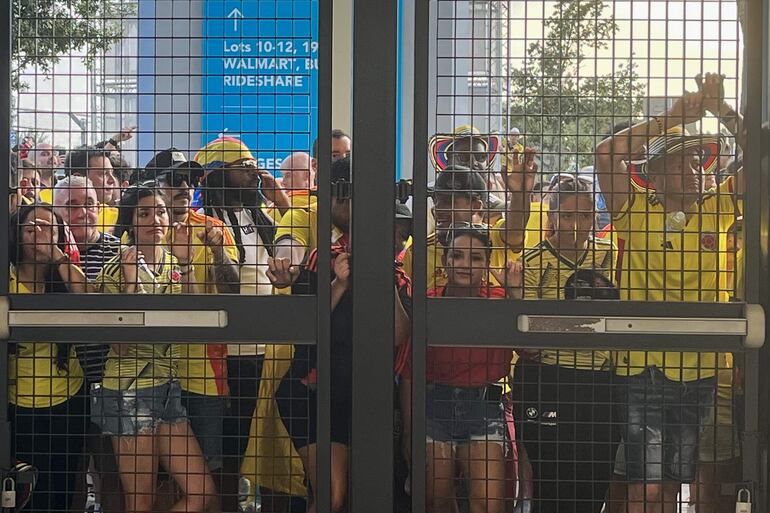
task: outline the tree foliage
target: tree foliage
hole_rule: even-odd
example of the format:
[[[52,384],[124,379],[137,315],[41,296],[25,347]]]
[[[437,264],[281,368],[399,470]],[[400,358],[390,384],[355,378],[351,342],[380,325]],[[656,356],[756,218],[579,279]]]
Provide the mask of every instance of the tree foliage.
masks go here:
[[[20,76],[25,70],[35,69],[37,73],[48,75],[54,66],[64,56],[77,56],[83,59],[86,66],[91,69],[98,58],[123,36],[124,19],[135,16],[135,2],[108,0],[13,0],[12,74],[13,88],[18,89],[22,87]]]
[[[598,138],[607,132],[614,124],[641,114],[645,89],[631,60],[613,65],[612,72],[605,74],[595,74],[593,57],[608,46],[619,29],[613,17],[606,13],[606,3],[601,0],[560,0],[555,3],[554,11],[544,22],[544,37],[528,45],[524,66],[509,72],[510,123],[526,135],[526,144],[539,148],[543,157],[544,171],[549,173],[579,166],[592,165],[594,148]]]

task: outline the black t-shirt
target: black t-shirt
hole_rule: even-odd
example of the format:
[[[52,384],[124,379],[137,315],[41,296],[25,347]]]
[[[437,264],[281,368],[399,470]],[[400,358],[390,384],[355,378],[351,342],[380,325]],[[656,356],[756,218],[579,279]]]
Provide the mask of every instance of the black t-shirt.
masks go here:
[[[353,314],[353,291],[349,288],[331,314],[331,379],[333,397],[347,396],[352,388]],[[288,375],[292,378],[304,380],[306,384],[312,385],[316,382],[317,345],[295,345],[294,357]],[[317,293],[318,277],[316,266],[317,256],[314,251],[308,258],[308,265],[304,266],[292,289],[292,294],[312,295]],[[402,304],[407,313],[411,313],[411,282],[404,272],[397,267],[395,273],[399,296]],[[340,246],[333,246],[332,251],[332,260],[345,250]],[[331,280],[335,278],[333,270]]]
[[[332,388],[341,387],[349,391],[352,384],[353,293],[349,288],[343,296],[331,315],[331,336]],[[293,361],[289,371],[290,377],[305,380],[306,384],[312,385],[316,382],[317,345],[295,345]],[[311,254],[308,260],[309,264],[303,268],[298,278],[292,287],[292,294],[312,295],[317,293],[318,279],[315,254]],[[340,247],[334,246],[332,250],[332,260],[344,250]],[[336,279],[333,270],[331,280]]]

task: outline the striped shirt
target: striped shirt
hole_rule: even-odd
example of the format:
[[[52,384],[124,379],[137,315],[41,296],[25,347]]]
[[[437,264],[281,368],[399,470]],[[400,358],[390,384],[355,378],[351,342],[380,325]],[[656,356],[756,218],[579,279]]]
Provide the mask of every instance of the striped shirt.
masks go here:
[[[118,255],[121,246],[120,239],[108,233],[100,233],[98,240],[87,248],[81,256],[81,261],[80,265],[85,274],[88,281],[93,282],[101,272],[106,263]],[[85,375],[89,382],[100,381],[103,375],[105,364],[110,347],[106,344],[77,344],[76,350]]]
[[[88,281],[94,281],[99,274],[106,263],[120,253],[120,239],[110,234],[104,233],[100,233],[99,239],[93,244],[86,249],[85,253],[81,255],[81,266],[86,275]]]

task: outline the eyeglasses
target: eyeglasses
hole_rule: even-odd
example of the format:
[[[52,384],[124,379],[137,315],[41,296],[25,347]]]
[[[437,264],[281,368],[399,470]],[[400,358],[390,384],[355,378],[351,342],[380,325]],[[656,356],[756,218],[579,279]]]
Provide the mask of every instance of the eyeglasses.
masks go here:
[[[99,206],[98,202],[94,202],[92,203],[91,202],[84,204],[80,204],[70,203],[66,204],[66,208],[69,209],[74,210],[82,208],[88,211],[98,210]]]
[[[232,163],[226,164],[225,167],[231,169],[258,169],[259,167],[258,162],[253,159],[246,159],[238,161]]]
[[[489,230],[489,226],[484,224],[479,223],[463,222],[453,223],[448,229],[451,230],[485,230],[483,231]]]

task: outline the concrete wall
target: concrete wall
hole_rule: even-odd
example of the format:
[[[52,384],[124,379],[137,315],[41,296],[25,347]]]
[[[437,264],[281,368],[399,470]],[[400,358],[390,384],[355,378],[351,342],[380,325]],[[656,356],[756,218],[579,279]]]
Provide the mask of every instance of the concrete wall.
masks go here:
[[[352,125],[352,54],[353,4],[352,0],[334,0],[334,12],[332,41],[333,47],[332,69],[333,80],[332,103],[332,122],[333,128],[339,128],[350,134]]]

